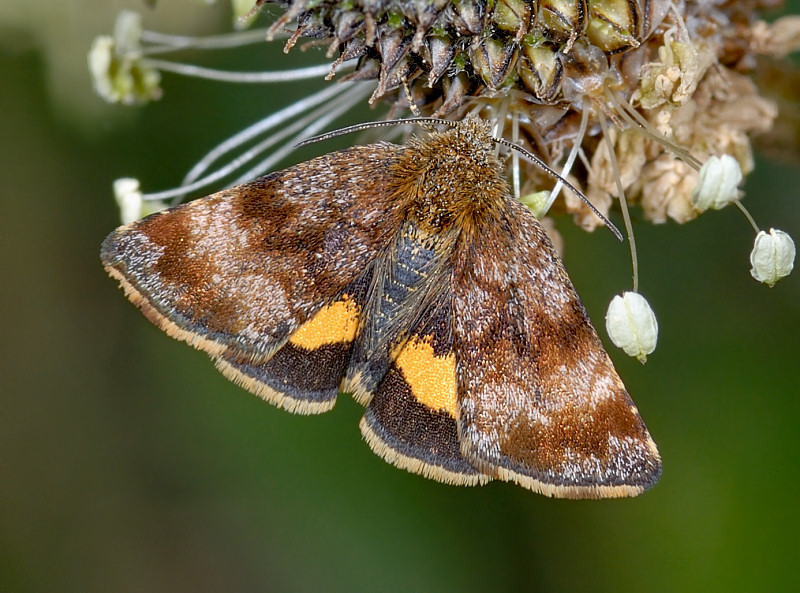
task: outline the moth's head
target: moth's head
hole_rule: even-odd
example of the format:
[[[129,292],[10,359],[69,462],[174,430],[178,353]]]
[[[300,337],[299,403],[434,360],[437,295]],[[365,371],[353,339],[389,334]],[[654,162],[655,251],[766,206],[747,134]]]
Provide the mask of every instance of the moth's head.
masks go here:
[[[470,117],[441,132],[432,132],[417,145],[427,163],[429,169],[444,171],[453,168],[463,182],[472,177],[478,180],[489,175],[493,177],[501,175],[502,164],[498,156],[497,142],[491,134],[491,123],[482,119]]]
[[[405,198],[414,218],[429,230],[439,232],[453,223],[463,226],[469,220],[486,216],[504,206],[509,196],[508,184],[503,174],[503,165],[497,154],[497,142],[490,133],[490,124],[482,120],[469,118],[443,131],[429,131],[428,135],[411,143],[404,148],[396,165],[395,178],[400,179],[399,188],[400,194]]]
[[[405,174],[410,174],[427,193],[446,192],[452,194],[465,194],[507,192],[507,185],[503,172],[503,164],[498,155],[497,142],[491,134],[491,124],[481,119],[468,118],[459,122],[446,122],[452,126],[440,131],[429,128],[426,134],[406,146],[400,164]]]

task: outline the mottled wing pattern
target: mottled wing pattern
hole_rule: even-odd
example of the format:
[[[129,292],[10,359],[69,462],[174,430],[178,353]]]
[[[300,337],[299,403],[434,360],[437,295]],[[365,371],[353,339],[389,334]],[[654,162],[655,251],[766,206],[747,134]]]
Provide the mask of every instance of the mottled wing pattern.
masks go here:
[[[479,236],[466,237],[456,248],[452,278],[454,345],[457,367],[459,432],[463,454],[477,470],[551,496],[579,498],[636,495],[656,482],[662,466],[655,445],[603,347],[546,233],[525,207],[511,200],[495,220],[484,224]]]
[[[173,336],[209,353],[230,371],[228,375],[258,392],[265,383],[256,370],[246,366],[263,364],[299,330],[328,306],[336,341],[345,341],[351,319],[335,325],[362,305],[352,296],[348,302],[345,291],[392,241],[404,217],[392,193],[392,183],[385,164],[394,160],[398,148],[384,143],[332,153],[245,184],[154,215],[115,230],[102,244],[101,258],[108,273],[119,280],[126,293],[154,324]],[[323,341],[313,324],[297,337],[301,346]]]
[[[452,344],[450,296],[447,292],[430,309],[432,317],[410,332],[409,338],[393,352],[389,368],[371,400],[360,423],[361,431],[372,450],[387,461],[401,468],[446,483],[462,485],[471,485],[488,482],[491,478],[473,468],[461,454],[456,421],[457,409],[456,364]]]

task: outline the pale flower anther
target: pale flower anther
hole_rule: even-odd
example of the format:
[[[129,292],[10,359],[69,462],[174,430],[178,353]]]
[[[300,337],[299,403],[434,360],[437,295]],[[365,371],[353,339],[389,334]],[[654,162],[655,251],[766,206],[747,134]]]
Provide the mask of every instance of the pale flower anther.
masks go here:
[[[644,363],[648,355],[654,351],[657,343],[658,325],[654,312],[645,298],[637,292],[625,292],[621,295],[615,296],[609,305],[606,316],[606,328],[609,336],[614,344],[630,356],[636,357],[640,362]]]
[[[772,287],[780,279],[790,274],[793,268],[796,251],[795,245],[791,237],[783,231],[771,228],[769,232],[761,231],[757,234],[750,257],[752,267],[751,274],[755,279]]]

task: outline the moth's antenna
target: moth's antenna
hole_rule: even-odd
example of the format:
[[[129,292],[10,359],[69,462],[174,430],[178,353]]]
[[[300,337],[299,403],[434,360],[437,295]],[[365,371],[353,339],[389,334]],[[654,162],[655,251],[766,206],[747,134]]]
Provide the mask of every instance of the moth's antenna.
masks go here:
[[[368,129],[415,124],[446,125],[452,128],[457,127],[460,122],[431,117],[415,117],[404,119],[363,123],[350,126],[305,139],[295,145],[296,149],[313,143]],[[582,200],[590,209],[615,236],[618,240],[623,241],[623,235],[590,201],[585,194],[560,175],[534,154],[526,149],[503,138],[492,138],[495,142],[519,153],[531,161],[549,176],[560,182]]]
[[[415,124],[443,124],[452,127],[456,127],[458,123],[453,121],[430,117],[414,117],[403,119],[386,121],[370,122],[366,122],[349,126],[311,137],[303,140],[294,146],[298,148],[317,142],[368,129],[396,126]]]
[[[591,202],[582,191],[579,190],[534,154],[523,147],[513,143],[503,138],[495,138],[495,142],[518,152],[530,160],[548,175],[558,181],[580,198],[616,237],[618,240],[623,241],[623,236],[617,227],[606,218]]]

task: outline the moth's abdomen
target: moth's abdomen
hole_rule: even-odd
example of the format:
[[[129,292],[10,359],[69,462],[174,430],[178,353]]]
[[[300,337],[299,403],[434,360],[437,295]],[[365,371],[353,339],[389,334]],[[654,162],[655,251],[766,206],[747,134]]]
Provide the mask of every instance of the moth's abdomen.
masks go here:
[[[402,233],[398,241],[398,249],[391,263],[377,300],[374,315],[368,322],[374,340],[379,340],[387,335],[398,322],[405,309],[409,299],[413,299],[414,294],[423,288],[437,257],[436,251],[407,233]]]
[[[378,384],[387,372],[393,349],[406,338],[410,329],[425,314],[430,314],[426,307],[434,296],[444,287],[443,265],[449,257],[449,251],[439,237],[423,233],[412,223],[407,223],[398,235],[392,248],[376,262],[373,280],[367,300],[368,306],[362,318],[345,384],[362,401],[367,401]]]

